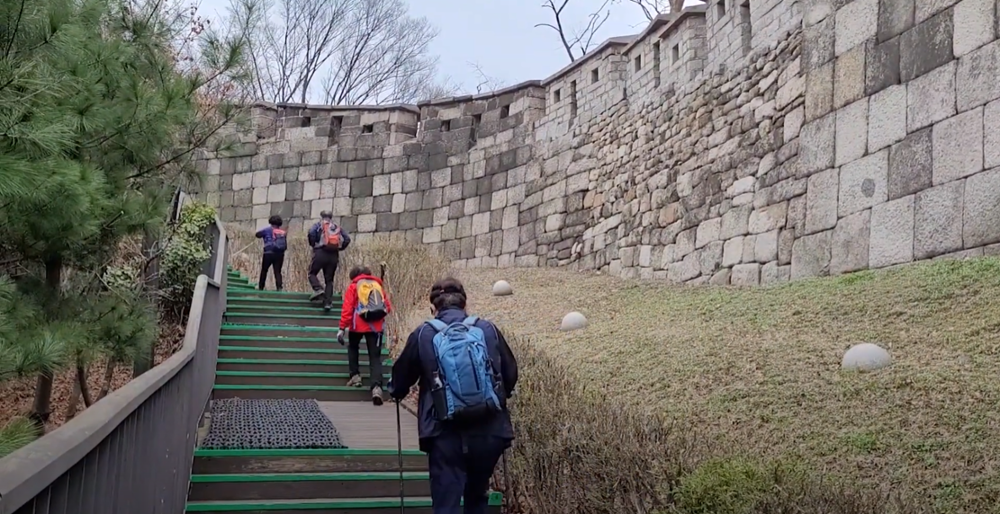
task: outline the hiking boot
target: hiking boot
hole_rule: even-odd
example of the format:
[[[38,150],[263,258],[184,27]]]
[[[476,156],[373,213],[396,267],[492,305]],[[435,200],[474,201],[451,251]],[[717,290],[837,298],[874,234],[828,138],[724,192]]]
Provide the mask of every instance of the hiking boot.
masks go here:
[[[314,291],[309,298],[311,302],[319,299],[324,295],[324,291]]]
[[[325,312],[329,313],[332,309],[332,303],[326,303],[323,308]]]
[[[351,376],[346,385],[349,387],[361,387],[362,383],[362,376],[358,375]]]
[[[383,403],[382,389],[378,386],[372,387],[372,401],[373,405],[378,406],[382,405]]]

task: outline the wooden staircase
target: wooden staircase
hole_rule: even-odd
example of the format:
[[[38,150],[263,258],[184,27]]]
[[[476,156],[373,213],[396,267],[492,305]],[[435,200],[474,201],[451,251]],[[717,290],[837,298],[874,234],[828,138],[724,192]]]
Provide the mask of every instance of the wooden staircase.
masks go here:
[[[362,344],[360,368],[365,380],[362,388],[347,387],[348,371],[347,350],[335,341],[341,301],[339,294],[330,313],[308,300],[308,293],[257,291],[244,276],[230,269],[225,320],[222,326],[213,399],[316,399],[320,409],[332,422],[345,448],[296,449],[290,448],[196,449],[186,512],[223,512],[237,514],[397,514],[432,514],[427,458],[418,448],[416,418],[404,409],[401,415],[402,455],[397,451],[396,406],[390,401],[381,406],[372,405],[368,377],[368,356]],[[499,493],[490,493],[490,514],[500,514],[501,498]],[[387,384],[392,364],[385,349],[383,354],[385,375],[382,384]],[[400,500],[401,483],[404,500]]]

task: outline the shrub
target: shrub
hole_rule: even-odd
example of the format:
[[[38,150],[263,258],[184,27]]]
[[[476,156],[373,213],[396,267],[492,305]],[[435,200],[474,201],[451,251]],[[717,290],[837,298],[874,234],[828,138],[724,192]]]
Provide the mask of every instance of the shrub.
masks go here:
[[[207,230],[216,220],[216,210],[207,204],[198,202],[190,202],[183,207],[174,233],[167,243],[160,265],[160,290],[167,307],[177,310],[185,308],[190,302],[195,284],[205,262],[211,258],[210,238]]]
[[[521,373],[511,408],[517,438],[512,449],[509,463],[511,487],[507,495],[512,512],[539,514],[599,514],[625,512],[671,514],[918,514],[926,510],[897,500],[815,479],[803,468],[788,462],[762,462],[749,458],[729,455],[696,436],[698,428],[673,425],[663,416],[617,402],[602,391],[575,380],[572,370],[540,350],[532,340],[508,334],[508,339],[518,360]],[[502,488],[503,481],[495,477],[496,487]]]

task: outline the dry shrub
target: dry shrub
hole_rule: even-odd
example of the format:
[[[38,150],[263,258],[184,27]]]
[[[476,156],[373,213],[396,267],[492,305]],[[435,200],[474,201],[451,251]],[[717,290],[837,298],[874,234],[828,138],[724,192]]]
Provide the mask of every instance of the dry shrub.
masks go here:
[[[837,483],[821,481],[798,463],[762,460],[738,455],[721,456],[711,441],[698,438],[696,427],[682,427],[663,416],[613,401],[599,389],[577,380],[573,372],[527,338],[514,336],[508,339],[519,363],[520,378],[511,407],[517,437],[509,460],[510,488],[507,495],[508,511],[529,514],[599,514],[628,512],[671,514],[917,514],[925,510]],[[503,479],[495,478],[496,488],[503,488]]]
[[[426,319],[429,289],[435,281],[448,275],[450,270],[450,262],[423,245],[408,242],[401,238],[382,235],[369,236],[356,236],[350,247],[340,253],[340,261],[334,282],[335,289],[342,292],[348,285],[348,272],[355,266],[367,266],[377,275],[381,273],[384,263],[385,283],[394,309],[387,319],[387,335],[390,341],[403,341],[418,319]],[[311,291],[307,278],[312,252],[304,233],[290,233],[283,268],[284,290],[306,292]],[[252,232],[230,225],[227,229],[230,239],[231,265],[255,282],[260,274],[262,245]],[[274,289],[273,273],[268,276],[267,287]],[[394,345],[393,352],[398,352],[402,345]]]
[[[572,514],[618,512],[651,512],[669,505],[669,489],[680,477],[691,443],[659,416],[643,415],[620,404],[602,400],[598,392],[587,390],[574,380],[567,368],[537,348],[530,339],[510,336],[509,342],[518,360],[520,376],[511,407],[517,437],[510,462],[511,485],[510,498],[517,511],[542,514]],[[664,454],[664,448],[672,448],[669,454]]]

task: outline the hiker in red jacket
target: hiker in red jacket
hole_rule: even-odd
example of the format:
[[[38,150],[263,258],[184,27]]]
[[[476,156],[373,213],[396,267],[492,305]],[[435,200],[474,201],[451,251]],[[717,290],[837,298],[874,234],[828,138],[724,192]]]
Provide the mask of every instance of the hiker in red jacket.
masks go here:
[[[370,382],[373,405],[383,404],[382,391],[382,381],[383,377],[381,356],[384,319],[391,310],[391,304],[385,290],[381,279],[372,275],[371,269],[364,267],[354,267],[349,274],[351,282],[344,294],[341,317],[337,339],[341,345],[345,345],[345,331],[347,340],[350,377],[346,385],[350,387],[362,387],[362,379],[359,368],[359,349],[362,338],[366,341],[370,371]]]

